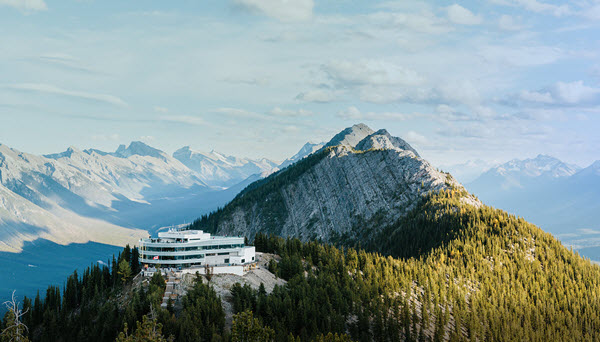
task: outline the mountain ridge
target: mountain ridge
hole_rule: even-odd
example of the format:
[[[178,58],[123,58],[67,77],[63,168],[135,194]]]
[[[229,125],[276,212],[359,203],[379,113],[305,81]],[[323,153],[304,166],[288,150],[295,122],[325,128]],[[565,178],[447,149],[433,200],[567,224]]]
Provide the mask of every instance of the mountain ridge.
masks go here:
[[[377,217],[380,223],[391,224],[412,209],[420,197],[432,191],[463,187],[452,176],[438,171],[426,161],[415,155],[412,148],[401,139],[395,140],[396,144],[407,149],[402,149],[394,145],[382,145],[362,151],[355,148],[364,140],[376,137],[384,137],[389,140],[383,131],[378,134],[365,125],[354,125],[337,134],[320,150],[296,163],[260,181],[251,184],[229,204],[215,213],[201,218],[191,225],[191,229],[201,229],[220,234],[247,234],[251,237],[260,232],[272,233],[283,236],[296,236],[304,240],[317,239],[332,241],[337,236],[347,234],[362,223]],[[474,205],[481,205],[478,201],[470,197],[464,200]]]

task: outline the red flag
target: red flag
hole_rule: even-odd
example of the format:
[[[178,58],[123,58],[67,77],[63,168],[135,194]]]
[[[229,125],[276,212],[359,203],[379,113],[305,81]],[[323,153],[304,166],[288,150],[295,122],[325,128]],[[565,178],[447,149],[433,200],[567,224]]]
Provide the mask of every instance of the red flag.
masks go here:
[[[153,260],[159,260],[159,256],[155,256],[154,255]]]

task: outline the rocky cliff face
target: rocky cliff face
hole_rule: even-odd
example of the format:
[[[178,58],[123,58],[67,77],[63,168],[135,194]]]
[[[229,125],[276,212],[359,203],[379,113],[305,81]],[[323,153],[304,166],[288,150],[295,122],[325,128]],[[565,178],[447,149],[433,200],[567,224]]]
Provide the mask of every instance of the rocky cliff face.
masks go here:
[[[406,142],[401,145],[384,131],[374,134],[371,129],[363,125],[356,125],[335,136],[325,149],[264,180],[251,185],[227,206],[219,211],[194,223],[191,228],[206,229],[222,234],[254,236],[258,232],[273,233],[284,236],[295,236],[304,239],[320,239],[327,241],[357,229],[368,229],[392,223],[415,207],[420,197],[429,192],[452,187],[462,187],[450,175],[437,171],[425,160],[417,156]],[[368,147],[365,151],[357,150],[358,145]],[[474,199],[468,198],[472,203],[479,204]],[[372,142],[384,142],[377,146]],[[359,142],[357,136],[363,137]]]

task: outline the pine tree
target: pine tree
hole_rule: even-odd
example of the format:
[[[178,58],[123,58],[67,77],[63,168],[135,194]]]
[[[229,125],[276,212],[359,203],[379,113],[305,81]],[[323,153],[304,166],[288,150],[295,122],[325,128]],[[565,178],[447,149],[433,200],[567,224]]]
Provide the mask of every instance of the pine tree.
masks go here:
[[[137,321],[137,328],[133,335],[128,335],[127,329],[127,323],[125,326],[124,331],[120,333],[116,341],[119,342],[172,342],[174,338],[166,339],[162,334],[162,325],[156,322],[156,319],[151,319],[146,315],[145,315],[142,322]]]
[[[261,323],[258,319],[253,317],[253,313],[250,311],[245,311],[234,315],[233,324],[231,331],[231,342],[265,342],[274,341],[275,332],[272,328],[264,326]]]
[[[128,281],[131,276],[131,268],[128,261],[124,259],[118,264],[118,274],[120,281],[121,279],[122,284],[124,284]]]

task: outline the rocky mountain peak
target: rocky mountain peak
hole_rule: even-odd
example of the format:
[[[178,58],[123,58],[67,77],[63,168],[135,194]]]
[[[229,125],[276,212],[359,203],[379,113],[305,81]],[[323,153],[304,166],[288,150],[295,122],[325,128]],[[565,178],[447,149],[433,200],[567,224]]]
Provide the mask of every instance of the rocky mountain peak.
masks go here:
[[[96,154],[101,156],[105,156],[111,154],[97,149],[89,148],[91,149],[87,149],[83,150],[83,152],[89,155]]]
[[[173,153],[173,157],[177,159],[185,158],[189,158],[194,152],[195,151],[191,150],[190,146],[185,146],[177,150]]]
[[[363,123],[359,123],[345,129],[339,133],[334,136],[325,146],[326,147],[342,145],[354,148],[359,142],[371,134],[375,133],[372,129]]]
[[[307,142],[295,155],[287,159],[281,163],[277,168],[282,169],[308,156],[312,154],[320,149],[324,146],[324,143],[317,143]]]
[[[140,141],[132,141],[128,147],[125,147],[125,145],[120,145],[113,155],[123,158],[127,158],[134,155],[155,157],[166,161],[166,157],[165,153],[146,144]]]
[[[417,156],[413,148],[401,139],[392,137],[385,129],[375,132],[365,125],[361,124],[346,129],[339,133],[326,145],[333,148],[315,153],[259,182],[251,185],[220,211],[194,223],[194,229],[214,229],[215,233],[252,236],[259,232],[267,232],[285,236],[294,236],[305,240],[318,239],[333,241],[337,237],[376,233],[384,226],[395,222],[413,209],[422,198],[433,191],[445,189],[464,189],[451,175],[438,171],[423,159]],[[465,195],[461,201],[478,207],[482,204],[470,195]],[[378,221],[377,225],[364,224],[376,217]]]
[[[382,129],[368,136],[359,142],[356,146],[356,150],[366,151],[372,149],[398,149],[412,152],[417,156],[419,156],[418,152],[408,143],[402,139],[397,137],[393,137],[387,130]]]
[[[44,155],[44,157],[52,159],[68,158],[72,158],[73,154],[81,153],[81,151],[76,148],[77,147],[71,146],[65,151],[60,153],[50,154]]]

